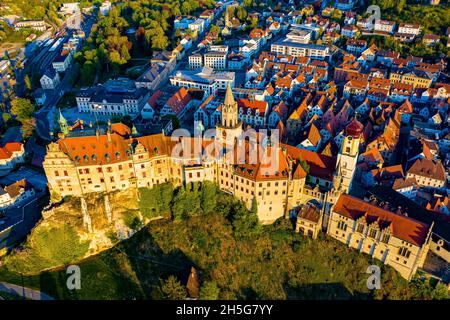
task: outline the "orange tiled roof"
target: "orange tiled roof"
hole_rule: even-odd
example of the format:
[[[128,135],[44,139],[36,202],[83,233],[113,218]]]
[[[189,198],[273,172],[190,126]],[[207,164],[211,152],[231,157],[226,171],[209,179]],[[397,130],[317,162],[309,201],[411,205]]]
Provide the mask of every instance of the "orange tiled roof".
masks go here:
[[[424,158],[418,158],[411,166],[408,171],[408,174],[412,174],[430,178],[436,180],[445,181],[445,170],[441,162],[428,159]]]
[[[188,92],[183,86],[180,90],[175,93],[166,103],[174,112],[175,114],[179,114],[186,106],[192,99]]]
[[[377,223],[381,229],[388,228],[395,237],[408,242],[417,246],[421,246],[425,243],[429,230],[429,226],[423,223],[405,216],[394,213],[376,206],[357,198],[346,194],[342,194],[333,208],[333,211],[339,214],[354,220],[364,217],[368,223]]]
[[[267,109],[268,105],[269,104],[265,101],[251,100],[253,101],[246,99],[239,99],[237,100],[239,108],[250,109],[252,109],[252,112],[255,112],[255,110],[259,110],[260,115],[264,115]]]
[[[4,147],[0,147],[0,159],[10,159],[12,155],[13,152],[17,152],[21,150],[23,146],[23,144],[19,142],[7,142]]]

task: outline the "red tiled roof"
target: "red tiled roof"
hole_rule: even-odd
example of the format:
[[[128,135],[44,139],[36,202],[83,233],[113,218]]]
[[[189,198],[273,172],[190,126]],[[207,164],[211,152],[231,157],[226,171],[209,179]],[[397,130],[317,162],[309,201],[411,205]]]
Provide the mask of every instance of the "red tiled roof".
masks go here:
[[[166,103],[174,112],[174,113],[178,115],[186,106],[191,100],[192,99],[185,87],[181,87],[179,91],[174,94]]]
[[[252,109],[252,112],[256,111],[254,110],[259,110],[260,115],[264,115],[267,109],[268,105],[269,104],[265,101],[261,101],[255,100],[251,101],[247,99],[238,99],[238,107],[241,108],[241,107],[245,109]]]
[[[22,143],[18,142],[10,142],[5,144],[5,146],[1,147],[0,148],[0,159],[10,159],[12,155],[13,152],[18,152],[22,149],[23,145]]]
[[[394,236],[417,246],[421,246],[425,243],[429,230],[429,226],[423,223],[399,214],[394,213],[371,204],[362,200],[346,194],[342,194],[333,208],[333,211],[350,219],[355,220],[363,216],[365,217],[366,221],[378,224],[381,229],[388,227]]]

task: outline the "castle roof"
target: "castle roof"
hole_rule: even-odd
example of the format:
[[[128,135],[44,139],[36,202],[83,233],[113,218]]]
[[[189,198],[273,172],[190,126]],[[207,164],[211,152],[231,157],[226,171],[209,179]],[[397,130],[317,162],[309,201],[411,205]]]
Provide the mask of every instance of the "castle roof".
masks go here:
[[[364,201],[360,199],[346,194],[342,194],[337,201],[332,210],[337,213],[353,220],[356,220],[364,216],[366,220],[378,224],[381,229],[387,225],[390,229],[391,233],[396,237],[407,242],[417,246],[421,246],[425,243],[430,227],[426,224],[405,216],[394,213]]]

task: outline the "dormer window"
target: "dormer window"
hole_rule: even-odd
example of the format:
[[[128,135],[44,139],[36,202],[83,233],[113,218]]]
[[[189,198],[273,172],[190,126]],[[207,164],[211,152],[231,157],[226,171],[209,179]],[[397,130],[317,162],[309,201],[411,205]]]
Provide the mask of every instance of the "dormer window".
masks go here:
[[[372,238],[376,238],[377,234],[377,230],[373,229],[370,229],[369,234],[370,237]]]
[[[364,231],[364,224],[360,223],[361,224],[358,224],[357,230],[359,233],[363,233]]]
[[[389,243],[390,237],[390,235],[389,234],[385,234],[382,236],[382,240],[381,241],[385,243]]]
[[[118,160],[120,160],[120,153],[118,152],[116,152],[115,155]]]

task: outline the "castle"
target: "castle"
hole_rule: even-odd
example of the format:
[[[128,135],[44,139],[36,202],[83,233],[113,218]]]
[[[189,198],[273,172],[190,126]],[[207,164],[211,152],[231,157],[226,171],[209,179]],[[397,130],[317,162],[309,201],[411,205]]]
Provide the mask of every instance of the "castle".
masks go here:
[[[151,187],[156,184],[171,182],[175,187],[189,182],[210,181],[217,183],[222,191],[232,194],[246,204],[249,210],[256,199],[259,220],[265,224],[273,223],[277,219],[287,215],[290,209],[314,199],[328,207],[342,194],[349,190],[356,166],[361,128],[356,119],[348,125],[342,149],[337,159],[285,144],[270,142],[268,137],[258,133],[252,136],[247,133],[238,117],[237,104],[229,86],[221,109],[221,123],[216,127],[216,138],[181,137],[177,138],[166,136],[162,133],[148,136],[133,136],[131,128],[119,123],[110,125],[106,128],[90,128],[77,132],[69,133],[63,120],[63,133],[58,141],[48,145],[45,159],[43,164],[51,191],[61,196],[81,196],[86,193],[99,192],[110,192],[135,187]],[[216,147],[215,152],[206,155],[204,151],[212,146]]]
[[[279,218],[299,211],[301,205],[307,209],[298,220],[297,230],[315,237],[325,226],[328,235],[395,268],[408,281],[424,263],[430,246],[430,236],[433,227],[399,214],[394,213],[349,195],[357,162],[362,126],[355,118],[346,127],[342,147],[336,159],[307,150],[280,143],[259,132],[252,135],[238,119],[238,108],[229,86],[224,101],[221,107],[221,123],[217,125],[214,138],[155,135],[137,136],[135,131],[120,123],[97,129],[69,130],[64,120],[60,119],[62,130],[59,141],[48,145],[47,154],[43,163],[50,191],[61,196],[82,196],[87,193],[116,191],[130,188],[151,187],[157,184],[170,183],[176,186],[193,182],[210,181],[216,183],[223,192],[229,193],[244,202],[249,210],[256,202],[258,218],[264,224],[270,224]]]

